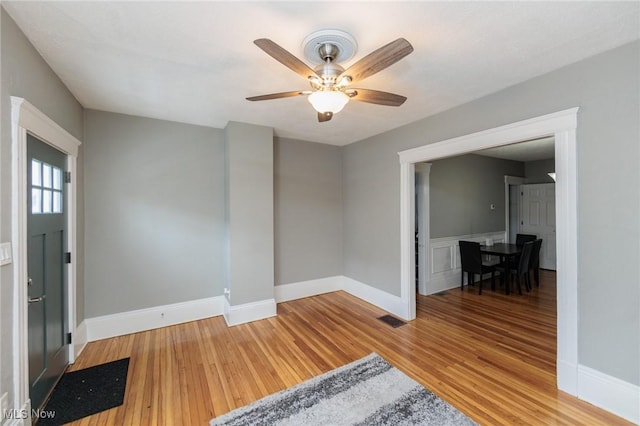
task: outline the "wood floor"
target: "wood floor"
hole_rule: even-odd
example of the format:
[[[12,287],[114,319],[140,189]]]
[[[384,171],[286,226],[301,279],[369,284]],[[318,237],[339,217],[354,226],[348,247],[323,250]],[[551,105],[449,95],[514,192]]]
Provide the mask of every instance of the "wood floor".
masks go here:
[[[89,343],[70,370],[75,370],[126,357],[131,357],[124,405],[77,421],[74,425],[205,425],[211,418],[375,352],[481,424],[572,425],[621,425],[630,423],[557,390],[555,382],[556,327],[555,274],[542,271],[542,287],[522,296],[483,289],[482,297],[477,295],[477,289],[453,289],[439,295],[418,297],[416,320],[395,329],[376,319],[385,312],[344,292],[337,292],[280,304],[277,317],[229,328],[220,317]]]

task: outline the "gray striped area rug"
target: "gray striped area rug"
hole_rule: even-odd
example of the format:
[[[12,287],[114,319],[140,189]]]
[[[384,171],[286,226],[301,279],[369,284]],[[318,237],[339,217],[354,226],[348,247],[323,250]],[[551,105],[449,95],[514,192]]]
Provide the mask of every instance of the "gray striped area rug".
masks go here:
[[[477,425],[472,420],[391,365],[378,355],[373,353],[364,358],[311,379],[305,382],[264,398],[211,420],[211,426],[222,425],[411,425]]]

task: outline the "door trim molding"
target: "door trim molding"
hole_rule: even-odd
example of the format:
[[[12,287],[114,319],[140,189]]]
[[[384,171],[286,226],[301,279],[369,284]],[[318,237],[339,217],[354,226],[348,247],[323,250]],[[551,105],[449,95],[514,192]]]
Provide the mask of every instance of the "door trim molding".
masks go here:
[[[523,177],[518,177],[516,176],[504,175],[505,197],[505,242],[510,242],[511,225],[510,220],[510,186],[513,185],[514,186],[524,184],[525,180]],[[518,210],[518,218],[520,217],[520,213]]]
[[[76,197],[76,165],[78,150],[81,142],[23,98],[11,96],[12,166],[12,185],[11,193],[12,203],[11,222],[13,246],[13,304],[14,308],[13,323],[14,381],[14,407],[21,407],[29,403],[28,341],[27,294],[26,282],[28,278],[27,259],[27,148],[27,134],[29,133],[67,155],[67,167],[71,174],[71,184],[68,188],[65,207],[68,213],[67,224],[68,228],[67,243],[68,250],[75,254],[77,246],[76,241],[77,206]],[[76,327],[76,303],[75,299],[76,287],[77,262],[72,262],[68,267],[67,274],[69,327],[73,333]],[[75,358],[74,347],[69,345],[69,362],[73,362]]]
[[[429,294],[429,288],[431,273],[428,267],[429,264],[426,259],[430,256],[431,250],[431,243],[429,238],[430,232],[430,218],[428,214],[430,210],[430,179],[431,163],[420,163],[415,165],[416,180],[416,184],[419,194],[416,194],[416,202],[419,203],[416,207],[416,217],[421,217],[417,224],[418,232],[418,250],[420,254],[420,246],[422,246],[423,256],[417,255],[418,261],[417,269],[418,273],[418,294],[425,295]]]
[[[577,370],[578,366],[578,310],[577,211],[577,143],[576,134],[579,108],[577,107],[454,138],[399,152],[400,170],[400,263],[401,296],[409,315],[404,319],[415,320],[415,280],[413,236],[414,224],[413,206],[414,194],[414,163],[434,160],[547,136],[555,136],[556,179],[557,283],[558,322],[557,327],[557,387],[573,396],[578,394]]]

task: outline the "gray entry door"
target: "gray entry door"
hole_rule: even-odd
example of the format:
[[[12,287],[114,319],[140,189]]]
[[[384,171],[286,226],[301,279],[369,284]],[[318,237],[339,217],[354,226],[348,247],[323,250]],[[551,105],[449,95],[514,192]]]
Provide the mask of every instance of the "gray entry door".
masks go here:
[[[28,344],[30,395],[32,407],[36,409],[41,407],[50,392],[68,365],[69,346],[67,342],[68,325],[67,278],[65,259],[67,232],[67,215],[65,201],[65,187],[66,155],[28,134],[27,145],[27,180],[28,200],[27,204],[28,266]]]

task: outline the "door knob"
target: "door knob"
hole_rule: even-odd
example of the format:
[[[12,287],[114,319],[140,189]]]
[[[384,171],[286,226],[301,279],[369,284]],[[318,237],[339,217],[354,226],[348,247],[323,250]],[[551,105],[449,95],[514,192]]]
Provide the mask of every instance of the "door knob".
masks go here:
[[[42,296],[35,298],[30,297],[28,298],[28,302],[29,304],[34,303],[40,302],[44,300],[46,297],[46,295],[42,295]]]

